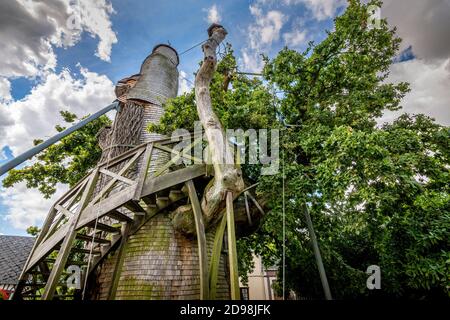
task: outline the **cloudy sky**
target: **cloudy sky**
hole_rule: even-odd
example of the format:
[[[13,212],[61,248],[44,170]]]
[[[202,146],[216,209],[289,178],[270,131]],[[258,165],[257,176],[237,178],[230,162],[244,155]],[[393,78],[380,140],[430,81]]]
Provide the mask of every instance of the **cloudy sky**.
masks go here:
[[[178,1],[116,0],[9,0],[0,2],[0,125],[0,164],[29,148],[33,139],[49,137],[55,133],[54,125],[61,122],[58,110],[69,110],[81,116],[98,110],[113,100],[113,84],[125,76],[138,72],[141,63],[157,43],[171,43],[180,53],[205,39],[206,29],[211,22],[221,22],[229,32],[227,41],[233,44],[242,71],[258,71],[261,67],[260,53],[273,56],[283,45],[302,51],[311,39],[317,42],[325,38],[325,30],[332,28],[332,19],[345,9],[346,0],[259,0],[247,1],[229,0],[225,1],[187,0]],[[390,81],[409,81],[413,90],[404,100],[404,111],[412,113],[424,113],[433,117],[440,123],[450,125],[450,0],[386,0],[380,15],[398,27],[398,34],[404,39],[401,56],[391,69]],[[5,189],[0,186],[0,234],[25,234],[26,227],[41,224],[53,200],[46,200],[35,190],[28,190],[22,183],[13,188]],[[201,56],[200,47],[181,55],[180,69],[180,93],[190,87]],[[384,119],[391,120],[396,114],[387,114]],[[66,187],[62,186],[58,193],[62,193]]]

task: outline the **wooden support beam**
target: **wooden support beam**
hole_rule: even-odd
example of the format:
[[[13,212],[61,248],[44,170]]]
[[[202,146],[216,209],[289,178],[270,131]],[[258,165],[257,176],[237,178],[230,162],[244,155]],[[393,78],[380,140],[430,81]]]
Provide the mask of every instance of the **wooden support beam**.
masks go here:
[[[133,219],[125,214],[120,212],[116,210],[113,210],[109,212],[108,211],[107,215],[112,218],[119,221],[124,222],[130,223],[133,222]]]
[[[132,195],[130,192],[134,192],[134,190],[127,188],[117,193],[105,200],[93,206],[89,205],[82,213],[76,228],[77,230],[87,225],[94,226],[96,218],[100,218],[102,217],[131,199]],[[66,223],[57,230],[47,239],[37,247],[33,255],[30,260],[27,270],[31,269],[38,262],[49,253],[54,250],[55,246],[62,241],[68,232],[69,223]],[[119,232],[112,227],[106,225],[105,229],[108,228],[106,232]]]
[[[191,132],[187,134],[177,135],[179,136],[174,136],[163,138],[153,141],[153,143],[157,143],[161,145],[170,144],[176,144],[180,142],[181,141],[185,140],[185,138],[193,137],[195,133],[196,132]],[[200,131],[196,133],[201,133],[204,131]]]
[[[67,233],[62,244],[54,265],[52,269],[46,286],[45,287],[42,297],[43,300],[50,300],[52,299],[60,277],[63,270],[67,262],[69,256],[73,241],[76,235],[76,227],[80,216],[82,211],[86,206],[92,193],[96,183],[98,176],[98,169],[95,169],[91,176],[89,181],[86,186],[81,199],[76,213],[71,217],[70,222]]]
[[[249,206],[247,194],[247,191],[245,191],[244,194],[245,206],[248,222],[250,226],[252,226],[252,222]]]
[[[112,276],[111,282],[108,293],[108,300],[114,300],[116,295],[118,283],[119,283],[120,277],[125,256],[128,238],[129,233],[132,225],[128,223],[124,226],[121,239],[117,253],[114,270]]]
[[[35,266],[40,261],[51,252],[52,252],[57,245],[63,240],[65,236],[68,232],[69,226],[68,222],[59,229],[48,239],[37,247],[29,263],[27,270],[29,270]]]
[[[102,168],[101,170],[100,168],[100,172],[111,177],[128,184],[129,185],[131,185],[135,183],[136,182],[128,178],[124,177],[123,176],[110,171],[106,169]]]
[[[92,222],[91,223],[87,225],[92,228],[96,227],[97,230],[106,231],[104,232],[113,233],[117,233],[121,231],[119,229],[109,225],[103,223],[97,222],[97,223],[95,226],[95,221]]]
[[[107,183],[105,187],[101,190],[99,192],[92,200],[90,203],[90,206],[94,205],[94,204],[102,198],[105,193],[109,191],[117,180],[118,179],[114,178],[112,180]],[[116,174],[120,176],[124,174],[135,162],[145,149],[141,149],[143,150],[138,150],[136,153],[124,166],[124,167]]]
[[[139,203],[139,201],[131,200],[124,204],[124,205],[126,208],[135,213],[140,213],[145,215],[146,211],[145,210]]]
[[[80,191],[82,191],[86,184],[89,180],[89,178],[92,172],[91,172],[85,176],[70,189],[54,203],[57,204],[65,204],[66,201],[71,198],[79,194]]]
[[[136,152],[142,150],[140,149],[145,149],[146,145],[149,144],[149,142],[146,142],[139,145],[134,148],[127,151],[109,160],[107,160],[97,165],[100,167],[107,165],[110,167],[116,165],[116,164],[121,162],[125,159],[129,158]],[[177,143],[184,139],[184,138],[191,137],[195,134],[194,133],[190,133],[188,134],[171,137],[164,138],[160,139],[150,142],[150,143],[156,143],[163,145],[166,144],[172,144]]]
[[[133,149],[131,149],[109,160],[107,160],[97,165],[99,167],[103,167],[110,168],[123,161],[133,156],[137,153],[142,153],[145,148],[145,144],[141,144],[143,145],[138,146]]]
[[[16,285],[12,299],[14,300],[20,298],[21,293],[25,279],[26,272],[31,269],[35,265],[30,265],[32,258],[36,251],[38,247],[47,237],[53,231],[52,224],[57,214],[58,210],[55,209],[55,205],[51,207],[39,234],[35,241],[26,261],[19,277],[18,285]],[[77,195],[85,186],[88,180],[89,174],[80,180],[75,186],[66,192],[57,200],[56,204],[63,203],[68,199]]]
[[[197,177],[203,176],[205,173],[205,165],[195,165],[182,169],[168,173],[163,176],[148,180],[145,184],[142,193],[143,197],[150,195],[154,193],[171,187],[172,186],[188,181]]]
[[[156,144],[155,147],[161,150],[172,154],[177,157],[176,160],[177,161],[181,158],[185,158],[185,159],[193,161],[193,163],[199,164],[203,163],[203,160],[193,156],[189,155],[188,152],[201,140],[199,139],[191,145],[187,147],[181,152],[175,150],[169,147],[161,145]]]
[[[76,253],[91,254],[91,253],[90,249],[80,248],[73,247],[71,250],[71,251]],[[100,251],[92,251],[92,255],[99,255],[101,254]]]
[[[58,204],[55,207],[56,209],[62,213],[67,217],[69,218],[73,216],[74,214],[74,213]]]
[[[209,299],[209,286],[208,263],[205,231],[202,212],[201,208],[193,181],[191,180],[186,182],[193,211],[196,228],[197,239],[198,247],[199,265],[200,271],[200,299],[205,300]]]
[[[246,192],[247,195],[252,201],[260,212],[262,216],[263,215],[264,217],[265,213],[264,210],[262,208],[255,198],[252,196],[250,192]]]
[[[57,221],[50,226],[52,227],[48,230],[46,230],[47,235],[45,236],[45,240],[47,240],[55,231],[58,227],[59,223],[62,222],[66,216],[68,220],[72,215],[73,217],[73,213],[69,210],[77,201],[79,194],[85,189],[83,189],[86,185],[88,183],[89,179],[85,179],[84,183],[79,186],[80,187],[75,188],[76,192],[69,192],[68,194],[69,196],[62,201],[58,202],[55,206],[55,209],[60,212],[60,214]],[[67,203],[64,202],[69,199],[71,199],[69,198],[73,198]],[[62,203],[66,205],[66,208],[62,207]]]
[[[36,249],[46,236],[51,224],[57,213],[57,210],[52,206],[48,214],[41,231],[38,236],[34,243],[31,251],[27,259],[19,277],[19,280],[15,288],[13,295],[11,299],[13,300],[17,300],[21,299],[22,293],[24,286],[26,278],[26,273],[29,269],[29,265],[34,254]]]
[[[173,165],[179,160],[183,157],[188,158],[189,157],[193,158],[188,154],[193,147],[202,142],[202,138],[198,138],[193,142],[189,145],[184,148],[183,147],[183,152],[177,152],[172,149],[156,144],[154,144],[154,147],[167,152],[170,153],[175,153],[175,156],[169,161],[156,171],[153,175],[155,177],[159,176]],[[203,162],[199,159],[196,160],[201,162]]]
[[[134,192],[134,190],[131,186],[111,195],[107,198],[101,201],[94,205],[90,205],[84,210],[79,222],[77,226],[77,229],[81,228],[95,221],[97,217],[100,218],[106,215],[113,210],[118,208],[124,205],[124,204],[132,199]]]
[[[147,144],[142,160],[141,166],[140,166],[138,174],[136,187],[135,192],[133,199],[137,201],[140,200],[143,186],[147,177],[149,166],[151,161],[151,157],[153,150],[153,144]]]
[[[216,230],[214,241],[213,249],[211,255],[210,267],[209,271],[210,277],[209,281],[210,291],[210,299],[215,301],[216,297],[218,275],[218,271],[219,267],[223,241],[225,228],[226,226],[227,218],[226,214],[224,214],[220,223]]]
[[[63,227],[63,225],[60,225],[66,217],[63,213],[60,212],[57,219],[52,223],[51,227],[48,231],[40,245],[45,242],[57,231],[58,227]],[[67,221],[69,218],[71,217],[67,217]],[[58,213],[58,210],[57,211]]]
[[[227,231],[228,249],[230,274],[231,300],[240,300],[239,279],[238,272],[237,251],[236,246],[235,227],[234,220],[233,199],[233,195],[231,192],[227,192],[226,199],[226,205],[227,227]]]
[[[76,237],[78,239],[83,241],[92,242],[92,241],[97,243],[104,244],[110,244],[111,242],[112,241],[103,238],[97,237],[93,237],[90,235],[81,234],[77,234]]]
[[[100,218],[106,215],[113,210],[121,206],[132,198],[134,192],[134,188],[126,188],[100,202],[95,205],[90,205],[84,209],[78,222],[76,229],[78,230],[83,227],[89,225],[93,227],[97,217]],[[63,240],[68,231],[68,227],[69,223],[66,223],[53,234],[43,243],[37,247],[35,253],[30,261],[29,265],[33,266],[38,262],[46,255],[53,250],[53,249],[59,242]],[[108,229],[107,232],[118,232],[113,227],[105,225]]]

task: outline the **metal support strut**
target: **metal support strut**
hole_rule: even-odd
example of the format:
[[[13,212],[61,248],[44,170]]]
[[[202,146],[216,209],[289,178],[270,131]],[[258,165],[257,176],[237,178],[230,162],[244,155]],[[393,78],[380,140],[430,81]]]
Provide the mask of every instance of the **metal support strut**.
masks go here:
[[[63,138],[103,115],[108,112],[114,109],[118,110],[119,106],[119,101],[117,100],[111,104],[99,111],[83,120],[71,127],[57,134],[49,139],[38,145],[30,149],[0,166],[0,176],[24,162],[55,143],[59,141]]]

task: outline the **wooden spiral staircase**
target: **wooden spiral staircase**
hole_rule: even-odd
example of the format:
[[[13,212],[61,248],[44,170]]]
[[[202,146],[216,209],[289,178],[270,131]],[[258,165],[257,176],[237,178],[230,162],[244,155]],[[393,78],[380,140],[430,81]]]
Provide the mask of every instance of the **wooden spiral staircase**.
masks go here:
[[[214,174],[212,168],[191,155],[192,148],[203,141],[199,138],[181,151],[173,149],[178,139],[164,139],[143,144],[99,165],[60,198],[50,209],[44,224],[21,273],[13,299],[81,299],[85,281],[108,255],[115,250],[120,250],[127,236],[133,234],[152,217],[183,199],[189,198],[194,214],[199,250],[200,286],[200,299],[214,299],[217,277],[218,260],[213,257],[220,254],[226,224],[233,226],[228,231],[228,237],[234,237],[234,224],[233,201],[241,195],[245,196],[247,214],[250,220],[248,195],[252,204],[262,210],[254,198],[245,190],[239,195],[227,199],[227,209],[217,229],[212,258],[208,264],[206,253],[203,220],[195,186],[196,179]],[[155,148],[171,155],[171,159],[155,172],[149,173],[149,166],[153,159]],[[237,277],[236,252],[229,248],[230,261],[231,297],[237,299],[236,289]],[[73,266],[79,266],[82,271],[78,287],[72,288],[67,287],[68,280],[73,274]],[[96,187],[101,178],[103,182],[101,190]],[[195,164],[186,164],[181,159],[189,160]],[[180,135],[179,139],[187,137]]]

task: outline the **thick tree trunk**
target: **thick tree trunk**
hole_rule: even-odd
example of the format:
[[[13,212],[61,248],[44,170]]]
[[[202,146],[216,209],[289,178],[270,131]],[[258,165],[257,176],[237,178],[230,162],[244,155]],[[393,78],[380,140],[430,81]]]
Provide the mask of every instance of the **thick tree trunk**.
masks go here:
[[[215,174],[213,182],[206,188],[203,196],[201,204],[206,223],[213,220],[222,210],[225,205],[225,195],[228,190],[236,194],[244,188],[244,184],[241,171],[235,165],[233,152],[226,138],[225,132],[217,116],[214,112],[212,108],[209,86],[217,65],[216,50],[227,34],[226,30],[221,25],[213,24],[208,30],[209,38],[203,45],[204,59],[195,79],[195,91],[197,110],[200,120],[204,128],[212,163],[214,168]]]

